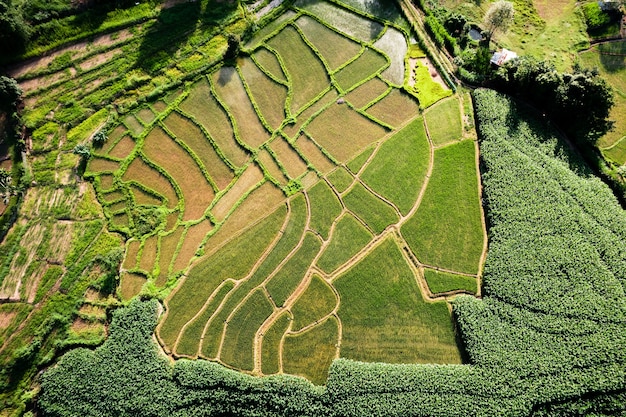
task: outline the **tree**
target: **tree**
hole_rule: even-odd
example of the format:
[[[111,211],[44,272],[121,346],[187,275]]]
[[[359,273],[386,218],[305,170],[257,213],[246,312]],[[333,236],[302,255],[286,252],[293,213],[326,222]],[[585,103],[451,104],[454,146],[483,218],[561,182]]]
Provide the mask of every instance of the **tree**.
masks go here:
[[[17,8],[13,5],[11,0],[0,0],[0,54],[7,54],[11,55],[23,51],[30,35],[30,28],[23,18]]]
[[[506,32],[513,21],[514,13],[514,8],[511,2],[503,0],[499,0],[491,4],[485,15],[484,22],[487,34],[487,43],[490,41],[494,33],[499,29],[502,33]]]
[[[0,75],[0,112],[4,112],[11,114],[16,111],[19,103],[21,99],[22,91],[18,84],[14,79],[4,76]]]

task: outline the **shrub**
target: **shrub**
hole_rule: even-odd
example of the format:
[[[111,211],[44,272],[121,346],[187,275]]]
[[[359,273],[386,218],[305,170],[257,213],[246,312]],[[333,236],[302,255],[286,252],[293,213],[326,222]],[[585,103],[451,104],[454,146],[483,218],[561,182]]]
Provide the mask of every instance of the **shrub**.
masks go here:
[[[582,9],[588,29],[592,30],[601,28],[606,25],[610,23],[611,17],[605,12],[601,9],[599,5],[596,1],[592,1],[582,5]]]

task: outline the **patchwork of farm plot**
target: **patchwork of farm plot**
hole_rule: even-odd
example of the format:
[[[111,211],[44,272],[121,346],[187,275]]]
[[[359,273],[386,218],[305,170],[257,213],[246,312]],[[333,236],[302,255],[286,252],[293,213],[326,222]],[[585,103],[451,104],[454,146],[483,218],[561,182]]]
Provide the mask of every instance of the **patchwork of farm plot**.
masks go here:
[[[124,297],[176,287],[166,300],[167,312],[156,332],[166,351],[178,356],[207,358],[253,374],[291,373],[323,383],[331,361],[339,356],[366,361],[460,363],[446,297],[459,292],[475,293],[486,243],[480,201],[475,142],[463,139],[459,98],[447,98],[421,115],[418,100],[405,92],[408,39],[402,27],[360,13],[339,3],[300,1],[251,40],[234,66],[223,66],[184,88],[125,117],[89,161],[85,174],[93,177],[111,228],[132,237],[127,242],[120,293]]]

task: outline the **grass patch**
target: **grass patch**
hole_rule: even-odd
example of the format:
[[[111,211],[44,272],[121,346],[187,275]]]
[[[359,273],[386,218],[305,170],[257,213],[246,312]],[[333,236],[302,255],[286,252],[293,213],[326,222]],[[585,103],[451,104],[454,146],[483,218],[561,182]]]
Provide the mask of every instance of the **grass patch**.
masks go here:
[[[295,6],[317,16],[320,20],[325,22],[336,29],[357,39],[369,43],[376,39],[384,29],[384,26],[347,10],[329,2],[321,2],[317,0],[297,0]]]
[[[183,220],[200,219],[213,199],[215,194],[212,187],[207,181],[194,159],[162,129],[158,127],[152,130],[145,140],[143,147],[143,151],[149,159],[164,169],[179,186],[183,197],[184,205]]]
[[[261,289],[257,289],[236,311],[227,325],[222,349],[221,360],[225,363],[236,368],[246,370],[252,370],[254,367],[254,357],[253,353],[254,345],[254,338],[256,332],[273,311],[273,306],[265,294]]]
[[[335,358],[337,350],[337,346],[339,335],[338,323],[335,317],[330,317],[322,323],[301,334],[295,335],[288,334],[285,338],[283,359],[284,365],[284,372],[295,375],[303,376],[315,384],[324,384],[328,376],[328,372],[330,365]]]
[[[203,166],[220,190],[225,189],[234,177],[234,174],[217,153],[200,128],[188,119],[175,112],[171,112],[163,121],[167,129],[180,141],[184,142],[201,162]]]
[[[388,26],[386,32],[372,45],[384,53],[390,61],[390,66],[382,72],[381,77],[393,84],[400,87],[404,84],[405,72],[405,57],[408,51],[408,45],[403,33],[396,29]]]
[[[335,165],[310,138],[303,134],[296,140],[296,145],[304,157],[308,162],[311,165],[317,170],[323,174],[335,168]]]
[[[410,247],[420,261],[427,264],[466,273],[477,273],[483,246],[483,236],[475,156],[475,143],[469,140],[435,150],[434,169],[421,204],[417,211],[402,227],[402,234]]]
[[[138,295],[142,287],[146,281],[145,277],[141,275],[127,272],[123,274],[120,281],[119,294],[122,300],[128,300],[137,295]]]
[[[307,326],[315,323],[333,312],[338,303],[338,300],[330,286],[321,278],[317,275],[313,275],[309,284],[306,289],[300,296],[292,307],[291,312],[293,316],[293,321],[291,331],[296,332]]]
[[[285,209],[276,211],[261,222],[251,228],[213,254],[199,261],[190,271],[179,289],[165,301],[169,312],[158,329],[159,335],[166,345],[171,347],[182,327],[186,323],[198,312],[209,297],[222,282],[227,279],[240,279],[244,277],[275,236],[285,215]]]
[[[285,113],[284,104],[287,99],[287,88],[271,79],[249,58],[239,60],[238,65],[244,80],[258,109],[260,114],[272,130],[278,129],[285,118]]]
[[[399,127],[405,122],[419,114],[419,106],[413,97],[398,89],[393,89],[384,97],[379,101],[367,109],[367,113],[379,120],[394,127]]]
[[[361,177],[372,189],[395,204],[402,214],[406,215],[411,209],[416,201],[425,178],[430,158],[430,148],[421,118],[417,118],[382,144],[377,153],[364,171]]]
[[[350,159],[367,146],[386,135],[387,130],[344,104],[334,104],[317,117],[307,126],[306,130],[317,143],[325,149],[336,159],[342,163]]]
[[[376,197],[361,184],[357,183],[343,198],[346,207],[361,219],[364,223],[368,225],[375,234],[380,234],[386,227],[399,221],[399,217],[390,205]]]
[[[268,45],[277,51],[284,64],[287,75],[290,81],[291,95],[291,99],[289,111],[293,114],[297,114],[306,104],[310,102],[329,86],[330,82],[325,69],[321,62],[310,48],[304,41],[296,29],[291,26],[287,26],[277,35],[268,41]]]
[[[431,140],[435,146],[445,144],[454,141],[459,141],[462,137],[462,126],[459,102],[455,97],[441,101],[427,110],[424,116],[426,124],[428,128]]]
[[[303,15],[295,22],[307,39],[319,53],[326,63],[330,72],[335,70],[356,56],[361,50],[360,44],[336,32],[324,25],[309,16]]]
[[[259,48],[253,53],[253,58],[260,67],[271,76],[280,81],[287,82],[287,79],[285,75],[278,59],[274,53],[270,51],[266,48]]]
[[[257,148],[269,139],[269,133],[266,131],[254,109],[246,92],[243,84],[235,68],[231,67],[223,67],[211,75],[214,89],[221,100],[227,107],[234,120],[234,122],[240,138],[246,145],[252,148]]]
[[[279,137],[271,142],[270,147],[287,172],[290,178],[297,178],[304,174],[307,170],[307,165],[298,154],[284,138]]]
[[[178,198],[175,189],[167,178],[158,171],[144,162],[142,158],[137,157],[133,160],[124,173],[122,177],[123,181],[133,181],[151,190],[153,190],[164,197],[165,197],[165,202],[168,208],[174,208],[178,203]]]
[[[122,159],[126,158],[132,151],[135,147],[135,143],[129,136],[125,135],[108,151],[108,155],[115,158]]]
[[[320,181],[308,191],[310,205],[310,222],[309,227],[320,234],[324,239],[328,239],[329,230],[333,222],[341,213],[342,207],[337,197],[325,181]]]
[[[350,214],[345,214],[337,223],[330,242],[319,259],[317,264],[324,272],[331,273],[339,267],[349,260],[371,241],[372,237],[371,233],[359,222]]]
[[[390,87],[378,77],[374,77],[356,88],[346,95],[345,99],[355,107],[361,109],[384,94]]]
[[[262,373],[267,375],[272,374],[276,374],[280,372],[280,344],[283,337],[288,328],[290,321],[290,317],[288,313],[284,312],[276,319],[272,325],[263,336],[262,343]]]
[[[420,104],[422,108],[427,108],[443,98],[452,95],[452,91],[446,88],[434,80],[433,79],[429,71],[428,67],[418,60],[414,69],[415,83],[413,88]]]
[[[338,314],[343,326],[340,357],[369,362],[404,363],[460,363],[460,357],[455,340],[451,317],[445,302],[427,303],[423,300],[415,278],[394,241],[390,238],[379,245],[364,259],[336,280],[334,284],[340,295],[341,302]]]
[[[424,277],[431,292],[434,294],[457,290],[464,290],[475,294],[477,291],[477,282],[476,278],[467,276],[457,275],[425,268],[424,271]]]
[[[307,272],[314,258],[319,252],[321,245],[320,241],[313,233],[307,233],[304,238],[302,245],[297,251],[281,268],[270,280],[265,286],[271,298],[279,307],[284,305],[285,302],[298,286]]]
[[[230,121],[225,111],[212,95],[211,88],[206,79],[203,79],[192,86],[188,95],[179,107],[186,113],[193,116],[206,130],[224,155],[234,166],[239,167],[243,166],[247,161],[249,157],[247,153],[239,146],[235,139],[233,129]]]
[[[336,190],[340,193],[344,192],[352,183],[354,181],[354,177],[343,167],[338,167],[338,168],[329,174],[328,174],[327,178]]]
[[[346,91],[350,90],[350,88],[368,78],[382,69],[388,62],[386,58],[378,52],[370,48],[366,48],[359,57],[335,73],[333,74],[333,78],[341,90]]]

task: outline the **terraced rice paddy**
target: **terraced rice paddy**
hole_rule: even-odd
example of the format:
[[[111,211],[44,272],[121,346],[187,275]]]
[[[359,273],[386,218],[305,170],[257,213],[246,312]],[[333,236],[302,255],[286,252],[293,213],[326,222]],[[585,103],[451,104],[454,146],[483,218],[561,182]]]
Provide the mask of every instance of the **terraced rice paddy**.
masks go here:
[[[179,357],[206,358],[255,375],[292,373],[323,384],[331,361],[338,357],[369,361],[460,363],[450,316],[443,293],[475,292],[484,243],[473,141],[436,149],[457,134],[457,126],[431,125],[432,118],[447,102],[422,116],[418,99],[400,88],[406,85],[404,63],[409,37],[401,24],[377,22],[335,3],[299,1],[244,46],[245,57],[213,69],[175,91],[124,116],[120,126],[113,128],[101,156],[90,159],[87,175],[96,177],[100,200],[107,205],[111,225],[134,237],[127,242],[122,293],[128,299],[145,287],[171,291],[165,300],[166,310],[156,333],[166,352]],[[446,107],[445,117],[461,117]],[[146,231],[138,223],[153,221]]]

